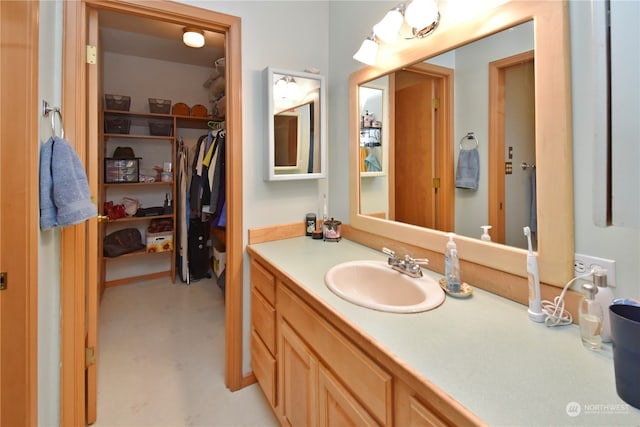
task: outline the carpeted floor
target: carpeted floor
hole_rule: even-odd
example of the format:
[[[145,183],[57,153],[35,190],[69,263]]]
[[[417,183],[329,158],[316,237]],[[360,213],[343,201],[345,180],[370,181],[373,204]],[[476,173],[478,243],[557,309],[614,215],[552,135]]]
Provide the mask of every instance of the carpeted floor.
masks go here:
[[[278,426],[277,422],[265,398],[257,384],[233,393],[224,386],[224,303],[221,291],[212,280],[205,280],[186,285],[178,281],[172,285],[167,278],[107,289],[99,309],[98,354],[98,407],[96,427],[117,426]]]

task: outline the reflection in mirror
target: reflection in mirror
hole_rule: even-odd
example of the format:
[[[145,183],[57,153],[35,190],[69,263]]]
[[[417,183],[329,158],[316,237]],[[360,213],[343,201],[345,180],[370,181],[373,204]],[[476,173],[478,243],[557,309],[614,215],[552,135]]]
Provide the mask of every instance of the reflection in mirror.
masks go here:
[[[320,75],[267,68],[268,117],[269,153],[267,167],[267,180],[311,179],[325,177],[325,132],[324,128],[325,118],[323,113],[324,103],[324,79]]]
[[[443,12],[444,19],[438,30],[426,39],[407,42],[404,46],[392,47],[381,46],[377,67],[367,67],[350,74],[350,221],[353,228],[439,253],[443,252],[447,239],[446,231],[455,230],[461,258],[476,265],[525,277],[527,252],[505,238],[505,244],[498,244],[499,216],[492,209],[512,214],[510,198],[499,199],[509,160],[513,176],[516,171],[523,173],[520,190],[516,194],[526,218],[516,219],[523,238],[522,228],[535,218],[538,232],[537,249],[541,282],[562,286],[573,276],[573,207],[570,74],[567,2],[530,2],[508,1],[495,6],[480,7],[471,17],[448,8]],[[407,161],[399,161],[396,154],[406,154],[407,139],[398,138],[399,114],[396,110],[399,71],[424,72],[423,67],[437,67],[453,70],[454,82],[435,108],[436,118],[450,111],[449,124],[435,126],[435,134],[445,133],[443,139],[450,147],[433,143],[437,153],[423,159],[433,162],[438,174],[425,181],[443,196],[450,194],[452,210],[441,215],[437,209],[443,205],[437,198],[436,219],[451,217],[455,221],[449,226],[417,226],[394,219],[395,192],[400,187],[418,194],[414,184],[424,179],[411,174],[399,179],[398,171],[408,169]],[[535,74],[528,77],[531,83],[516,83],[518,89],[528,85],[535,96],[522,110],[534,111],[534,133],[520,139],[535,140],[534,148],[521,158],[507,125],[491,117],[488,105],[500,114],[500,101],[488,96],[490,84],[509,85],[507,73],[501,73],[500,62],[532,51],[535,45]],[[364,178],[361,171],[359,139],[360,122],[359,88],[381,78],[387,78],[389,102],[384,104],[390,116],[383,127],[391,129],[388,137],[382,136],[382,147],[388,146],[388,173],[381,177]],[[477,190],[455,189],[455,171],[460,153],[459,142],[471,131],[478,137],[480,175]],[[388,190],[382,190],[389,204],[384,214],[389,220],[380,219],[379,207],[368,209],[372,193],[384,189],[384,185],[370,185],[373,180],[386,182]],[[491,242],[481,241],[481,225],[491,224]],[[477,78],[466,86],[457,84],[465,75]],[[521,164],[536,165],[535,181],[531,180],[532,168],[522,169]],[[492,47],[483,45],[495,37],[503,37]],[[535,208],[531,207],[533,182],[536,188]],[[439,156],[443,152],[451,157],[442,163]],[[496,149],[501,138],[506,141],[503,149]],[[408,155],[418,158],[418,151],[415,147]],[[514,146],[511,160],[507,149]],[[443,108],[443,99],[451,103]],[[435,65],[433,57],[442,61]],[[492,67],[499,71],[490,75]]]
[[[313,118],[313,103],[309,103],[274,114],[274,146],[275,151],[274,166],[277,173],[291,171],[294,173],[304,170],[308,172],[313,172],[312,168],[313,164],[309,162],[309,156],[313,155],[309,150],[311,141],[313,140],[313,131],[314,127]]]
[[[527,224],[535,231],[535,167],[521,168],[521,164],[535,165],[534,83],[533,64],[534,29],[532,20],[446,52],[415,65],[405,67],[375,81],[380,84],[390,80],[393,91],[385,108],[393,111],[394,130],[382,144],[382,151],[392,150],[386,156],[394,159],[388,170],[389,174],[372,179],[361,169],[361,213],[409,224],[480,238],[483,232],[482,226],[491,225],[489,232],[494,242],[525,248],[527,243],[521,228]],[[474,167],[479,170],[477,184],[469,188],[461,175],[456,183],[455,176]],[[369,82],[359,87],[360,104],[368,88]],[[477,143],[468,145],[464,136],[473,132]],[[467,162],[476,159],[475,165]]]

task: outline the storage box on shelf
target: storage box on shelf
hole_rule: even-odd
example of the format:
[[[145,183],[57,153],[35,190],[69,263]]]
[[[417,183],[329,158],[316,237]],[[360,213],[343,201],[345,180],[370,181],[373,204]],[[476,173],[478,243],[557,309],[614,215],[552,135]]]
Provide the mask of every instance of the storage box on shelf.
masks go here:
[[[105,165],[104,172],[105,170],[104,181],[106,183],[124,183],[139,182],[139,163],[140,159],[137,158],[133,159],[121,159],[105,158]]]

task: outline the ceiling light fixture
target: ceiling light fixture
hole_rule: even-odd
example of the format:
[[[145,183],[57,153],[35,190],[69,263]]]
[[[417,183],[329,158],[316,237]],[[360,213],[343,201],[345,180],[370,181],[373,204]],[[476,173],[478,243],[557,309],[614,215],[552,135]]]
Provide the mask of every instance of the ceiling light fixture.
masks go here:
[[[440,16],[437,5],[436,0],[408,0],[397,5],[388,12],[381,21],[374,25],[372,35],[365,40],[358,51],[353,58],[368,65],[375,65],[375,59],[377,54],[378,40],[388,44],[393,44],[397,42],[401,32],[407,33],[410,28],[411,34],[403,35],[403,39],[421,38],[425,37],[432,33],[438,25],[440,20]]]
[[[189,47],[198,48],[203,47],[205,43],[204,32],[195,28],[185,27],[183,30],[183,43]]]
[[[300,95],[300,91],[297,83],[295,79],[291,76],[286,75],[277,80],[274,85],[274,91],[277,98],[284,98],[293,100],[298,99]]]
[[[353,56],[354,59],[367,65],[375,65],[377,54],[378,49],[378,45],[374,32],[369,37],[364,40],[359,50]]]

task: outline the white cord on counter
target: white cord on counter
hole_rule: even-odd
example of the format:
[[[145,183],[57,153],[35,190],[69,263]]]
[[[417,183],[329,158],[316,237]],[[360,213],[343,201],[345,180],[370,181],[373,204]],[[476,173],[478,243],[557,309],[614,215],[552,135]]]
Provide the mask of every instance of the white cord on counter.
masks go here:
[[[579,279],[591,276],[596,270],[595,268],[588,273],[576,277],[567,282],[560,295],[555,297],[553,302],[546,300],[542,300],[542,311],[546,316],[545,321],[545,325],[549,327],[568,325],[572,323],[573,319],[571,313],[565,309],[564,297],[570,285],[578,279]]]

